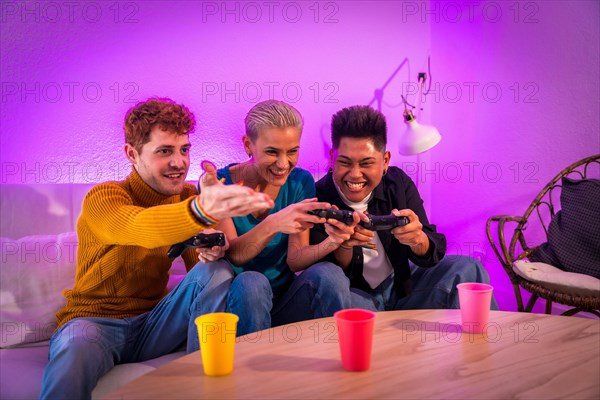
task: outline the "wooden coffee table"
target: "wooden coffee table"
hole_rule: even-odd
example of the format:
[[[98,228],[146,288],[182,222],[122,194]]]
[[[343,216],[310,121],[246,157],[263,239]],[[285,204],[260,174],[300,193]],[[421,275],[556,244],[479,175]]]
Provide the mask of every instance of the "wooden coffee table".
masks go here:
[[[377,314],[371,369],[365,372],[347,372],[341,368],[336,326],[333,318],[306,321],[270,329],[238,338],[234,371],[231,375],[223,377],[208,377],[203,374],[200,352],[196,352],[176,360],[129,383],[108,396],[112,399],[236,399],[289,399],[444,398],[504,399],[509,398],[600,398],[600,320],[593,319],[495,311],[491,312],[489,325],[483,334],[467,334],[460,331],[460,312],[456,310],[412,310],[406,311],[381,312]]]

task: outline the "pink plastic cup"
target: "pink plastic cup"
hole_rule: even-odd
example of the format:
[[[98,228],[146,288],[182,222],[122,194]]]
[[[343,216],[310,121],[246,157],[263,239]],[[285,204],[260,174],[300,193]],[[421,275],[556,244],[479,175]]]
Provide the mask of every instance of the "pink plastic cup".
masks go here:
[[[493,289],[491,285],[480,283],[462,283],[457,285],[462,321],[462,328],[464,332],[479,333],[483,331],[488,321]]]
[[[337,325],[339,342],[341,353],[341,359],[343,368],[349,371],[364,371],[370,368],[374,327],[374,323],[376,315],[374,312],[362,309],[346,309],[335,312],[334,316]]]

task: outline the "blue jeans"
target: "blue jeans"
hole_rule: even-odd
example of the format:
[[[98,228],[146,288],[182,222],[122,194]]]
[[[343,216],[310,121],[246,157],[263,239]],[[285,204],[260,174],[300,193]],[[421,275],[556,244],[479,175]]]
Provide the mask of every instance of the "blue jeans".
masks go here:
[[[456,255],[447,255],[437,265],[431,268],[422,268],[411,264],[411,273],[412,291],[408,296],[398,299],[393,288],[394,274],[389,277],[370,293],[355,288],[351,288],[352,307],[368,309],[374,311],[402,310],[415,309],[459,309],[458,291],[455,285],[465,282],[489,283],[489,277],[482,264],[471,257]],[[498,307],[494,297],[492,297],[491,309],[497,311]]]
[[[228,291],[234,274],[228,263],[222,260],[208,264],[198,263],[172,291],[156,305],[154,309],[138,316],[122,319],[89,317],[73,319],[61,326],[50,340],[49,362],[44,372],[40,399],[91,399],[91,394],[99,379],[116,364],[138,362],[158,357],[175,351],[187,344],[188,353],[199,349],[199,341],[194,319],[206,313],[224,311]]]
[[[236,276],[231,286],[227,302],[227,311],[239,316],[237,331],[238,336],[280,325],[316,318],[332,316],[335,311],[351,307],[349,281],[339,266],[328,262],[320,262],[308,268],[295,278],[288,289],[283,294],[273,297],[273,291],[267,278],[261,273],[253,271],[245,271]]]

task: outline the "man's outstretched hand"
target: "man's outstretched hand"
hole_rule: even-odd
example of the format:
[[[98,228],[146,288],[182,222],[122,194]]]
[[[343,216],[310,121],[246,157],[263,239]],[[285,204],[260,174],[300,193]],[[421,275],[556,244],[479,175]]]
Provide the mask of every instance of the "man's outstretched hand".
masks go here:
[[[200,177],[199,184],[200,191],[199,198],[200,204],[205,213],[217,220],[238,216],[243,216],[261,210],[272,208],[274,203],[267,194],[256,192],[250,188],[237,185],[225,185],[218,180],[216,168],[212,162],[208,161],[203,161],[201,165],[205,173]]]

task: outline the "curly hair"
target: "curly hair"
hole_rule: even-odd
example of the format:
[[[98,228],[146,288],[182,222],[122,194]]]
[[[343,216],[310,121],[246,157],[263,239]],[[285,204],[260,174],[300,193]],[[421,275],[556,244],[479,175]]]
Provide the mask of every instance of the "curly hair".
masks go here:
[[[378,151],[385,152],[387,141],[387,128],[385,116],[380,112],[368,106],[359,106],[358,105],[339,110],[332,118],[331,126],[332,136],[332,144],[334,149],[338,149],[341,138],[345,137],[358,138],[364,138],[372,140]]]
[[[131,144],[139,153],[144,145],[150,141],[150,134],[152,129],[157,126],[162,130],[175,133],[179,135],[186,135],[194,131],[196,123],[194,115],[186,106],[178,104],[168,98],[161,98],[155,97],[139,103],[130,109],[126,114],[124,123],[125,139],[126,143]]]

